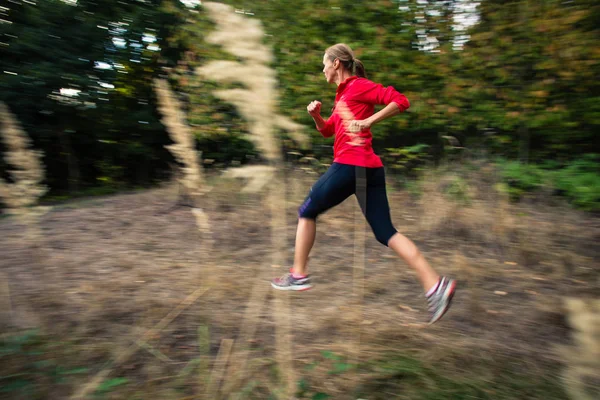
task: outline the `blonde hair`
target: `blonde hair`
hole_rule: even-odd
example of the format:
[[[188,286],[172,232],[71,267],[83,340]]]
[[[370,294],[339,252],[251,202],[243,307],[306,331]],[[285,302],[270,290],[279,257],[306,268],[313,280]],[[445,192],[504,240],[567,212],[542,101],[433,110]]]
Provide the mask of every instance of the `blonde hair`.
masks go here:
[[[338,43],[326,49],[325,53],[332,62],[336,59],[339,59],[344,68],[351,72],[354,76],[355,75],[359,77],[367,78],[366,72],[364,66],[360,60],[354,57],[354,54],[351,48],[347,45],[342,43]]]

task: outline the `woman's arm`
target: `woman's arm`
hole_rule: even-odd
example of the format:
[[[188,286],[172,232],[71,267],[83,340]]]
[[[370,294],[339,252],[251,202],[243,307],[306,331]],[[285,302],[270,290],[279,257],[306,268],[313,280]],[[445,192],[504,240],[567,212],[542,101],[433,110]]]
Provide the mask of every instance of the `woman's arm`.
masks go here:
[[[364,120],[354,120],[350,122],[349,126],[349,130],[354,133],[370,128],[373,125],[381,121],[396,115],[401,112],[399,105],[395,102],[391,102],[385,107],[370,117]]]
[[[384,87],[384,86],[365,79],[355,84],[355,100],[370,104],[383,104],[387,105],[383,109],[364,120],[351,121],[349,125],[352,132],[358,132],[368,128],[381,121],[403,112],[411,106],[406,96],[396,90],[392,86]]]
[[[310,114],[314,121],[317,129],[324,137],[328,137],[332,136],[334,132],[332,123],[328,123],[328,121],[324,120],[320,114],[321,106],[321,102],[315,100],[308,105],[307,108],[308,113]]]
[[[317,130],[321,131],[322,130],[325,128],[326,122],[320,114],[316,115],[311,115],[315,123]]]
[[[401,112],[398,103],[392,102],[385,107],[367,119],[369,122],[369,127],[381,121],[391,117],[397,115]]]

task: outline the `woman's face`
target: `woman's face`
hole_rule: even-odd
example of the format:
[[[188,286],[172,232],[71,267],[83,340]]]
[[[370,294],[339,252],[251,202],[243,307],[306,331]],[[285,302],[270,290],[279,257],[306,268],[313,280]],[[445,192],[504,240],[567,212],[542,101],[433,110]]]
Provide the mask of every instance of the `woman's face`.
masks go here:
[[[328,55],[326,53],[323,58],[323,66],[324,64],[323,72],[328,83],[333,83],[335,82],[336,74],[336,70],[335,65],[337,60],[331,61]]]

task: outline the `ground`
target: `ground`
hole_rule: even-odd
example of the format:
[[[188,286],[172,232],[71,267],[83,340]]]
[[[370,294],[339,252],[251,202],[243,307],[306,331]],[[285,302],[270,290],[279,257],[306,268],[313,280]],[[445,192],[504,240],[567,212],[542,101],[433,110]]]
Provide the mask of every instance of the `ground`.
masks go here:
[[[183,206],[170,209],[177,201],[177,186],[173,184],[150,190],[56,204],[41,220],[41,238],[34,242],[24,239],[25,229],[10,217],[0,219],[0,263],[3,340],[0,362],[0,398],[61,399],[85,392],[96,398],[134,399],[235,398],[284,398],[287,386],[297,398],[340,399],[567,398],[563,376],[572,361],[563,354],[575,354],[575,345],[564,305],[565,298],[598,298],[598,254],[599,218],[536,199],[511,204],[492,194],[490,184],[480,180],[468,190],[468,199],[445,196],[453,181],[442,177],[425,181],[418,198],[390,183],[389,196],[395,227],[414,241],[437,271],[459,280],[453,307],[438,325],[428,326],[426,304],[415,274],[388,249],[377,242],[360,216],[355,198],[349,199],[320,218],[316,242],[309,266],[316,287],[301,293],[276,292],[270,289],[269,279],[285,272],[292,262],[297,208],[317,175],[295,170],[285,176],[286,221],[283,260],[273,250],[268,203],[265,194],[239,194],[240,182],[213,178],[213,187],[201,204],[210,222],[212,245],[198,229],[190,208]],[[360,229],[366,231],[364,282],[360,278]]]

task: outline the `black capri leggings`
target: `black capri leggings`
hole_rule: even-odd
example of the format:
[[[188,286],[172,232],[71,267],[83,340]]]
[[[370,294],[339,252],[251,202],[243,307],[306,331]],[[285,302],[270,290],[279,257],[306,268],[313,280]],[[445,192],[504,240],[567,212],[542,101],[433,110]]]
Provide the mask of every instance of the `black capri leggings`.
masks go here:
[[[321,214],[342,202],[350,196],[356,194],[361,209],[378,241],[387,247],[390,238],[397,232],[391,221],[390,211],[386,193],[385,172],[383,167],[375,168],[369,168],[333,163],[323,176],[313,185],[308,196],[298,210],[299,218],[316,219]]]

